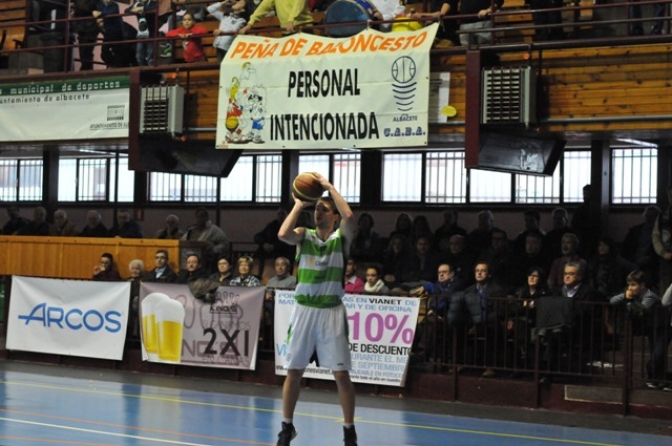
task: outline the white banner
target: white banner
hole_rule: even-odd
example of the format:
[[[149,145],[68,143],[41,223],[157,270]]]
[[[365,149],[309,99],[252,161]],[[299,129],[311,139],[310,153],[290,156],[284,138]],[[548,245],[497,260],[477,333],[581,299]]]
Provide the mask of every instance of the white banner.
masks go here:
[[[99,78],[83,80],[47,82],[24,84],[0,85],[0,142],[29,141],[48,141],[117,138],[128,138],[129,108],[129,78]]]
[[[408,368],[411,348],[416,328],[421,299],[401,297],[354,295],[345,295],[343,301],[346,308],[349,327],[352,362],[353,367],[350,373],[353,382],[397,386],[404,386]],[[275,343],[275,367],[277,375],[286,375],[286,371],[283,367],[285,361],[287,345],[286,341],[290,315],[295,303],[293,291],[276,290],[274,327]],[[304,378],[334,379],[329,369],[315,367],[314,362],[305,369]]]
[[[302,33],[276,39],[259,36],[243,35],[237,36],[221,65],[216,144],[218,148],[261,149],[312,149],[371,148],[427,145],[428,127],[430,60],[429,54],[438,26],[434,24],[416,31],[384,33],[369,28],[352,37],[338,39]]]
[[[142,283],[140,290],[140,312],[143,360],[153,362],[176,363],[187,365],[251,370],[255,370],[261,314],[265,287],[219,287],[214,294],[214,302],[210,304],[198,299],[194,298],[187,285],[152,283]]]
[[[98,282],[34,278],[13,276],[12,281],[9,314],[7,320],[7,349],[85,357],[118,360],[122,359],[126,336],[130,293],[130,282]]]

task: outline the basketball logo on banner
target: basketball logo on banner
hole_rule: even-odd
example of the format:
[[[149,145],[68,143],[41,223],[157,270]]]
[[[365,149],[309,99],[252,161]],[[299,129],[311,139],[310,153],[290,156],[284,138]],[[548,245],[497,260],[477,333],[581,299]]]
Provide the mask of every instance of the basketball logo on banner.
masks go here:
[[[398,110],[402,112],[407,112],[412,110],[416,92],[417,82],[415,81],[416,69],[416,65],[413,59],[407,56],[402,56],[393,62],[391,72],[395,83],[392,84],[393,88],[394,96]]]

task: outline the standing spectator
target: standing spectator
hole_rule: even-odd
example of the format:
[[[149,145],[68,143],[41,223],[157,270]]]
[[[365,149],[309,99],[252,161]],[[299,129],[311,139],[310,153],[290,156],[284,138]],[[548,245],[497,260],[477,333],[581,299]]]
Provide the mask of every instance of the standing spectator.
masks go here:
[[[165,223],[165,228],[159,230],[155,233],[154,238],[157,239],[164,239],[179,240],[183,236],[185,232],[179,227],[179,217],[173,214],[169,214],[166,218]]]
[[[579,254],[584,257],[587,257],[596,251],[597,241],[600,234],[599,217],[592,212],[591,207],[591,203],[595,198],[590,184],[583,187],[583,203],[577,207],[573,215],[571,223],[571,228],[578,236],[581,243]]]
[[[658,19],[654,23],[650,30],[650,35],[659,35],[663,33],[664,22],[661,18],[665,16],[666,6],[668,5],[664,2],[653,4],[653,17]],[[630,19],[641,19],[642,17],[641,5],[639,5],[639,0],[634,0],[636,1],[630,5]],[[633,23],[631,33],[635,36],[639,36],[644,35],[643,22],[639,22]]]
[[[181,240],[198,241],[205,242],[205,268],[209,269],[211,265],[214,265],[214,261],[220,255],[230,253],[229,241],[224,231],[212,223],[207,210],[203,207],[195,209],[195,217],[196,223],[187,229]]]
[[[251,269],[253,265],[254,261],[252,257],[246,256],[241,256],[237,262],[237,269],[236,274],[232,280],[231,278],[230,285],[235,286],[252,287],[261,286],[261,283],[258,278],[251,274]]]
[[[117,211],[117,224],[112,228],[111,233],[112,236],[122,238],[143,238],[143,233],[139,224],[132,217],[131,210],[124,208]]]
[[[562,24],[562,11],[538,11],[546,9],[562,8],[563,4],[562,0],[525,0],[531,9],[537,11],[532,13],[532,19],[534,24],[538,26],[554,25],[558,25]],[[555,26],[551,28],[536,28],[533,40],[536,42],[541,41],[560,40],[564,39],[565,34],[562,26]]]
[[[157,4],[155,0],[138,0],[124,11],[127,13],[132,13],[137,16],[138,26],[136,37],[139,41],[136,44],[136,60],[139,66],[150,66],[154,64],[154,41],[143,40],[156,37],[157,13]]]
[[[287,216],[287,211],[283,208],[279,208],[276,214],[276,218],[271,221],[259,232],[254,237],[254,242],[258,245],[255,256],[264,268],[268,259],[275,259],[278,257],[292,258],[296,248],[283,242],[279,239],[277,234],[282,223]],[[263,269],[260,274],[263,276]]]
[[[229,49],[237,32],[246,24],[247,20],[244,16],[246,0],[236,0],[228,1],[229,0],[215,3],[207,7],[208,12],[219,21],[219,27],[212,32],[216,37],[212,46],[216,48],[218,62],[222,61],[226,53]]]
[[[67,219],[67,215],[65,211],[59,209],[54,212],[54,223],[51,227],[51,231],[50,235],[72,237],[77,236],[79,232],[77,230],[73,222]]]
[[[630,227],[626,235],[622,245],[622,254],[626,259],[636,263],[639,269],[649,272],[652,287],[657,288],[658,284],[658,280],[659,258],[654,248],[652,241],[652,235],[654,226],[661,212],[660,208],[654,205],[646,207],[642,215],[644,220],[643,223]]]
[[[459,15],[466,15],[471,17],[462,18],[460,28],[461,34],[459,35],[461,46],[467,46],[493,43],[493,36],[492,31],[478,31],[480,30],[493,28],[492,14],[503,6],[504,0],[462,0],[460,3]]]
[[[110,237],[110,234],[108,230],[102,222],[102,218],[99,212],[94,210],[91,210],[87,212],[86,220],[87,224],[82,230],[79,235],[83,237]]]
[[[609,300],[610,304],[623,308],[633,324],[633,331],[635,335],[645,335],[648,340],[650,357],[646,364],[647,380],[647,387],[667,390],[672,388],[665,385],[666,376],[667,349],[669,344],[668,329],[668,319],[667,314],[662,307],[660,298],[647,287],[646,274],[640,270],[634,270],[627,277],[627,287],[625,292],[615,295]]]
[[[495,228],[494,221],[494,214],[489,210],[485,210],[478,213],[477,218],[477,227],[468,234],[468,241],[470,249],[471,249],[480,256],[483,255],[490,245],[491,239],[491,231]]]
[[[218,258],[217,263],[217,272],[213,273],[209,278],[218,282],[220,286],[229,286],[231,283],[232,278],[233,280],[232,266],[228,256],[223,255]]]
[[[563,283],[565,265],[570,262],[576,262],[581,263],[582,273],[585,274],[587,267],[587,261],[578,255],[579,240],[575,233],[567,233],[562,237],[561,246],[562,256],[558,257],[552,262],[551,269],[549,274],[548,283],[550,289],[554,289]]]
[[[350,252],[350,257],[359,263],[378,261],[381,259],[383,250],[382,244],[382,240],[379,234],[374,230],[375,222],[372,215],[366,212],[361,214],[357,222],[357,231],[351,245]]]
[[[119,7],[115,1],[109,0],[100,0],[96,9],[92,14],[96,19],[100,19],[98,23],[103,33],[103,44],[101,50],[101,57],[109,69],[110,68],[127,67],[135,65],[134,51],[125,43],[119,43],[125,39],[124,32],[124,22],[121,17]],[[130,39],[134,38],[131,35]]]
[[[148,282],[174,283],[178,277],[168,264],[169,258],[168,250],[160,249],[155,252],[155,267],[146,274],[145,280]]]
[[[556,208],[551,212],[552,225],[552,229],[545,235],[542,247],[548,258],[552,260],[562,255],[561,244],[563,236],[568,233],[575,233],[568,225],[569,220],[569,216],[567,212],[564,208]]]
[[[100,263],[93,268],[93,275],[92,280],[97,281],[121,281],[122,279],[119,273],[116,268],[114,261],[113,255],[109,253],[103,253],[100,260]]]
[[[7,208],[7,212],[9,219],[3,227],[3,235],[15,235],[23,227],[30,224],[30,220],[20,216],[18,207],[14,206],[10,206]]]
[[[528,210],[524,212],[524,218],[525,230],[520,233],[516,238],[514,242],[514,247],[517,253],[521,254],[525,252],[525,247],[527,236],[532,233],[535,233],[541,236],[542,240],[545,234],[540,227],[540,213],[535,210]]]
[[[167,37],[180,37],[182,40],[182,45],[184,50],[183,55],[185,62],[190,63],[208,61],[203,49],[202,38],[210,32],[205,28],[197,24],[193,14],[191,12],[187,12],[183,15],[182,24],[179,28],[168,31]]]
[[[357,276],[357,266],[353,259],[349,259],[346,264],[344,275],[344,287],[345,293],[350,294],[361,294],[364,289],[364,281]]]
[[[313,22],[313,17],[308,8],[308,4],[307,0],[262,0],[250,18],[247,25],[242,28],[238,33],[245,34],[250,30],[254,24],[260,21],[272,12],[277,16],[280,26],[283,30],[283,34],[292,34],[298,31],[298,27],[308,26],[312,26]]]
[[[672,186],[668,186],[667,190],[668,206],[666,210],[659,215],[654,225],[652,233],[652,243],[656,253],[660,258],[659,265],[659,290],[666,290],[672,282]]]
[[[73,27],[77,34],[80,65],[80,71],[87,71],[93,69],[94,55],[94,48],[100,29],[93,17],[93,12],[97,10],[98,0],[73,0],[71,12],[74,18],[82,19],[74,22]],[[83,19],[88,18],[88,20]]]
[[[434,232],[434,247],[437,252],[441,251],[442,242],[445,240],[445,246],[448,246],[448,242],[453,235],[458,235],[467,236],[467,231],[458,225],[458,212],[453,208],[446,208],[443,213],[443,224]]]
[[[47,210],[43,207],[39,206],[34,209],[34,219],[27,224],[23,226],[17,231],[17,235],[40,236],[46,236],[50,235],[51,229],[49,224],[46,220]]]

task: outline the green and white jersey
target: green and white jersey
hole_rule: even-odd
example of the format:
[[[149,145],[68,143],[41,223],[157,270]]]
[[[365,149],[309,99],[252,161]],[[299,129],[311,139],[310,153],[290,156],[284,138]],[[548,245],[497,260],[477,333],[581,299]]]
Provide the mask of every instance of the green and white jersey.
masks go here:
[[[321,240],[314,229],[306,229],[297,257],[298,261],[298,270],[297,285],[295,291],[295,300],[300,304],[307,306],[321,308],[327,308],[341,305],[341,299],[344,294],[343,283],[345,260],[342,235],[340,229],[335,230],[326,240]]]

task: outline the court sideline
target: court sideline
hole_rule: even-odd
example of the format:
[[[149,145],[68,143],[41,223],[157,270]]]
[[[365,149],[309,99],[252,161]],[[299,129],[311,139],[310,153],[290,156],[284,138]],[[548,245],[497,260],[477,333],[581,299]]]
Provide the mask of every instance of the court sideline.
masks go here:
[[[5,445],[252,445],[274,445],[281,418],[281,391],[279,387],[190,378],[162,376],[6,361],[0,361],[1,402],[0,413],[0,444]],[[403,445],[481,445],[515,446],[536,445],[667,445],[671,443],[672,421],[555,412],[363,396],[358,396],[357,425],[361,446],[382,445],[390,446]],[[335,392],[304,389],[294,420],[300,435],[291,443],[296,446],[326,446],[342,444],[340,412]]]

